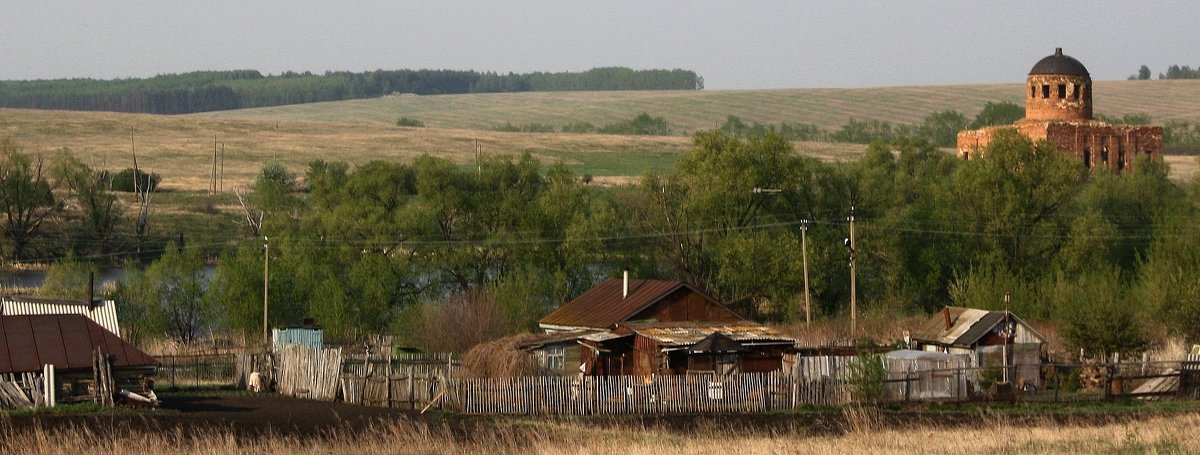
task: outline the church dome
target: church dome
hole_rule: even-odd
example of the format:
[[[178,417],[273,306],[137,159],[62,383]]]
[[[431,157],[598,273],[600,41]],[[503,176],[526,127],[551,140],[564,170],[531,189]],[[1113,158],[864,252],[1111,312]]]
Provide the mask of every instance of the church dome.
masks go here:
[[[1029,75],[1047,75],[1051,74],[1068,75],[1075,75],[1091,78],[1085,66],[1074,58],[1063,54],[1061,48],[1056,48],[1055,54],[1046,57],[1037,62],[1031,70]]]

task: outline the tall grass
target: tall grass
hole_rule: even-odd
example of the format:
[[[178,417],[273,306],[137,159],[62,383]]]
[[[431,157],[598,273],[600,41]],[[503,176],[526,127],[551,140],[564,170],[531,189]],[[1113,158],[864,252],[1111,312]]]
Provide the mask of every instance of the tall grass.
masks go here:
[[[411,421],[376,423],[354,431],[344,429],[306,436],[271,434],[258,437],[239,436],[229,429],[137,428],[127,425],[114,428],[92,428],[80,425],[65,428],[18,431],[0,421],[0,450],[6,453],[73,454],[83,453],[208,454],[239,453],[380,453],[440,454],[445,453],[486,453],[491,454],[562,453],[684,454],[699,453],[860,453],[893,454],[930,453],[961,454],[986,453],[1198,453],[1200,440],[1192,435],[1200,420],[1198,413],[1140,419],[1115,419],[1103,422],[1058,422],[1049,418],[1017,421],[1008,417],[993,415],[965,416],[964,426],[916,424],[902,428],[882,428],[868,411],[862,411],[844,433],[812,436],[802,425],[779,432],[733,429],[716,422],[679,432],[628,424],[618,426],[596,425],[580,421],[499,420],[478,428],[454,430],[445,425]]]

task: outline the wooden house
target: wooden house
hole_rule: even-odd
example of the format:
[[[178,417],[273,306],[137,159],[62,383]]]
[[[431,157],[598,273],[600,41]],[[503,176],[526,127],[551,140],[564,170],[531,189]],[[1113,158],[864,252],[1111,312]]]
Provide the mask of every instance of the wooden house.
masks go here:
[[[28,373],[41,373],[46,365],[54,365],[56,394],[59,402],[90,400],[96,396],[95,369],[96,352],[103,355],[111,368],[114,390],[124,389],[137,393],[152,391],[153,380],[158,364],[157,360],[85,316],[72,314],[54,314],[50,315],[28,315],[0,316],[0,376],[12,378]]]
[[[609,279],[590,289],[539,320],[540,327],[548,333],[564,331],[593,330],[608,330],[618,323],[630,321],[653,320],[658,322],[693,321],[737,322],[743,318],[692,286],[680,281],[625,279]]]
[[[992,311],[958,307],[946,307],[941,311],[935,314],[915,333],[910,336],[914,349],[964,355],[975,365],[985,368],[1002,368],[1011,383],[1040,386],[1040,367],[1045,338],[1019,317],[1007,311]]]
[[[782,367],[786,355],[794,352],[795,340],[760,324],[746,320],[695,288],[681,281],[631,280],[608,279],[542,319],[539,324],[550,336],[522,346],[536,356],[547,373],[561,375],[581,375],[726,374],[773,371]]]

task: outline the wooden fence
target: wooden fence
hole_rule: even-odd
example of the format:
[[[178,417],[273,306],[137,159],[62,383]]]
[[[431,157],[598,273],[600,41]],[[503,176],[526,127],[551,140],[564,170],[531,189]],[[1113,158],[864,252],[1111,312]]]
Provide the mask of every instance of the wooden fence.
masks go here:
[[[235,354],[223,353],[216,354],[162,355],[156,356],[159,363],[155,377],[156,385],[173,387],[186,386],[225,385],[236,382],[236,368],[237,358]]]
[[[342,361],[342,348],[321,349],[300,345],[288,345],[278,353],[278,369],[275,379],[278,392],[287,395],[331,402],[337,398]]]
[[[388,354],[358,355],[349,355],[344,358],[339,383],[341,395],[345,402],[373,406],[419,408],[432,401],[439,391],[439,385],[458,375],[459,366],[450,354],[433,353],[393,355]]]

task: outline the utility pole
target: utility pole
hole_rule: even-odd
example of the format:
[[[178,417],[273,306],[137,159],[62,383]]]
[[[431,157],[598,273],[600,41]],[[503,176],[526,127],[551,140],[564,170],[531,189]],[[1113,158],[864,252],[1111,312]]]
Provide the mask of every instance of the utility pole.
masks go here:
[[[268,346],[270,346],[270,338],[268,330],[268,302],[269,280],[269,238],[264,235],[264,275],[263,286],[264,290],[263,305],[263,334]]]
[[[855,219],[854,214],[854,207],[852,204],[848,220],[849,222],[849,237],[847,244],[850,250],[850,280],[851,327],[851,336],[856,336],[856,315],[857,311],[856,298],[856,250],[854,230]]]
[[[806,236],[808,220],[804,218],[801,222],[802,244],[803,271],[804,275],[804,289],[805,311],[806,329],[811,327],[811,301],[809,287],[809,278],[807,254],[807,249]]]

